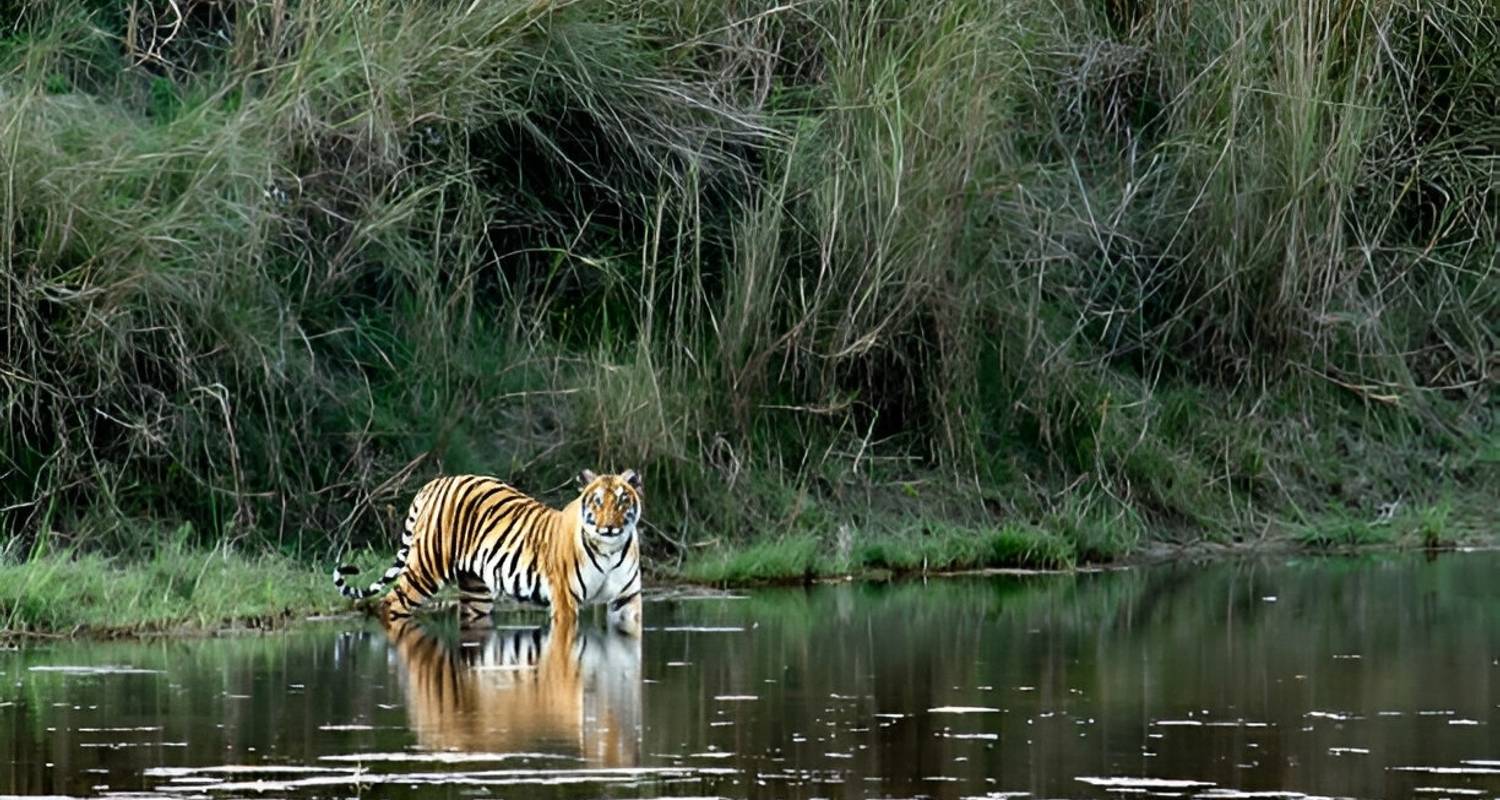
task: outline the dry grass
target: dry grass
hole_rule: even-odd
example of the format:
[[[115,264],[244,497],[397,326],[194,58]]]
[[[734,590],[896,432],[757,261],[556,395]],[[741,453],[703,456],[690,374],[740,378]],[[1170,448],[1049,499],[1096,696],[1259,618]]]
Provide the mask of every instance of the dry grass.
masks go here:
[[[0,505],[13,552],[25,552],[40,530],[85,548],[127,549],[137,517],[192,521],[205,542],[244,541],[313,558],[359,543],[383,544],[411,489],[438,470],[485,470],[554,495],[580,465],[645,468],[658,544],[682,547],[720,535],[741,543],[796,528],[832,546],[833,518],[895,532],[924,515],[985,527],[999,514],[1101,532],[1111,552],[1139,535],[1258,531],[1317,502],[1364,511],[1403,492],[1433,495],[1490,467],[1468,456],[1493,439],[1500,287],[1496,154],[1500,152],[1500,21],[1490,3],[1449,0],[1415,10],[1371,0],[1169,4],[1143,2],[723,3],[361,3],[204,5],[177,24],[164,3],[32,4],[0,37],[0,258],[4,265]]]

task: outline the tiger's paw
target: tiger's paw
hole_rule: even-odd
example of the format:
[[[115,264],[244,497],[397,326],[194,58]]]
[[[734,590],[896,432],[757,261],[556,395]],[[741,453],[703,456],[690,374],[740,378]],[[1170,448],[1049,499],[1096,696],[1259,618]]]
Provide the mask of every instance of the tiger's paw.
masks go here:
[[[617,610],[612,610],[609,615],[610,626],[620,632],[633,637],[639,637],[642,632],[642,618],[640,601],[636,599]]]
[[[375,609],[376,616],[384,627],[391,629],[404,625],[410,621],[412,615],[407,611],[395,608],[395,598],[389,595],[379,602]]]

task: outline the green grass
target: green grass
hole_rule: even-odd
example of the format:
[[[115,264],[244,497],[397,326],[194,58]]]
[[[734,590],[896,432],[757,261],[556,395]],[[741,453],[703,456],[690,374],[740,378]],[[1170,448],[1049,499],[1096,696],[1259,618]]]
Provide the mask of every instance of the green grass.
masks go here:
[[[1362,516],[1347,510],[1326,511],[1292,527],[1292,539],[1300,545],[1313,550],[1349,550],[1372,547],[1420,548],[1430,550],[1447,549],[1463,545],[1494,544],[1496,535],[1492,518],[1487,509],[1491,507],[1481,494],[1465,495],[1462,500],[1448,495],[1431,502],[1398,502]]]
[[[807,534],[790,534],[777,539],[755,541],[747,545],[721,548],[688,559],[679,570],[667,573],[666,577],[723,586],[800,581],[822,578],[889,574],[938,573],[987,568],[1055,569],[1072,567],[1077,557],[1077,545],[1063,536],[1025,525],[1012,524],[989,528],[973,528],[941,523],[872,532],[841,531],[831,549],[822,538]]]
[[[789,535],[778,539],[756,541],[746,546],[727,548],[723,553],[695,558],[685,565],[684,576],[697,582],[722,585],[805,580],[825,574],[826,563],[822,557],[818,540],[806,535]]]
[[[333,589],[329,575],[290,558],[263,553],[253,554],[226,547],[210,550],[185,545],[180,538],[159,547],[147,560],[60,551],[13,562],[0,562],[0,634],[51,633],[115,634],[153,632],[214,631],[229,627],[276,627],[314,614],[338,611],[348,606]]]
[[[558,503],[579,468],[638,468],[646,476],[651,547],[668,563],[723,581],[863,569],[1109,561],[1157,544],[1285,539],[1322,547],[1470,539],[1465,507],[1493,507],[1499,471],[1493,354],[1500,351],[1500,197],[1493,190],[1500,139],[1500,20],[1491,1],[1443,0],[1416,8],[1389,2],[1054,0],[781,3],[591,2],[245,4],[201,9],[172,29],[127,28],[135,4],[47,0],[0,26],[0,548],[29,554],[40,534],[86,559],[140,552],[155,527],[191,523],[190,548],[323,562],[351,549],[386,548],[414,490],[439,472],[491,472]],[[1370,522],[1385,502],[1433,509],[1448,498],[1473,498],[1394,533]]]
[[[1297,540],[1305,547],[1316,550],[1351,550],[1359,548],[1394,544],[1397,538],[1397,530],[1390,525],[1364,519],[1359,519],[1343,514],[1330,513],[1298,527],[1296,534]]]

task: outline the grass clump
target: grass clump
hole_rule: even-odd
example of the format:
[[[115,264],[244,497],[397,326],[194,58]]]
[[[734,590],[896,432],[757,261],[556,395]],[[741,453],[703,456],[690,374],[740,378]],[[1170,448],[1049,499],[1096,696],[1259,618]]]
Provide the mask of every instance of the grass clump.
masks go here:
[[[1074,545],[1062,536],[1027,525],[1009,524],[987,529],[977,529],[948,524],[934,524],[915,531],[876,534],[856,546],[856,558],[851,566],[856,570],[888,570],[900,573],[915,572],[932,572],[1005,567],[1050,569],[1073,566],[1076,556]]]
[[[1329,513],[1306,523],[1297,529],[1296,535],[1301,544],[1311,549],[1328,550],[1354,549],[1368,546],[1393,544],[1397,535],[1391,526],[1374,521],[1357,518],[1347,514]]]
[[[331,587],[330,578],[291,558],[268,553],[249,553],[227,546],[208,551],[187,543],[189,531],[178,529],[146,558],[82,554],[69,550],[38,553],[24,559],[0,562],[0,631],[18,635],[30,632],[115,633],[190,630],[212,631],[228,626],[273,627],[314,613],[335,611],[345,605]]]
[[[721,554],[704,556],[688,562],[682,575],[690,580],[713,584],[742,584],[809,579],[823,574],[823,563],[820,557],[820,545],[817,539],[803,535],[791,535],[773,540],[760,540]]]
[[[807,580],[855,575],[929,573],[991,568],[1057,569],[1073,566],[1077,557],[1074,545],[1065,538],[1031,526],[1012,524],[989,528],[977,528],[945,523],[929,524],[858,533],[846,527],[835,536],[833,548],[821,537],[793,534],[774,541],[759,541],[690,558],[675,575],[696,582],[723,585]]]

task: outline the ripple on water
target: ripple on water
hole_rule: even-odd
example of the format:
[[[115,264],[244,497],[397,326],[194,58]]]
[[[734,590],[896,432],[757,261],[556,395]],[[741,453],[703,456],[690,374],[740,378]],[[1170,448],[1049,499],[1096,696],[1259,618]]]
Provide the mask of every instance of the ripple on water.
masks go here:
[[[164,670],[139,668],[131,666],[103,665],[39,665],[28,667],[29,672],[58,673],[69,675],[103,675],[164,674]]]
[[[1214,787],[1215,783],[1198,780],[1116,776],[1112,777],[1096,777],[1085,776],[1074,778],[1077,781],[1108,789],[1189,789]]]
[[[218,767],[194,768],[159,768],[147,770],[145,776],[166,778],[173,782],[156,787],[159,791],[200,793],[279,792],[341,786],[355,788],[376,785],[459,785],[482,786],[601,784],[634,783],[644,778],[665,780],[702,778],[738,774],[733,768],[697,767],[612,767],[565,769],[500,769],[476,771],[374,773],[361,768],[275,768],[280,765],[250,766],[225,765]],[[303,776],[280,779],[226,780],[211,782],[190,779],[210,776],[214,773],[251,775],[299,774]]]

